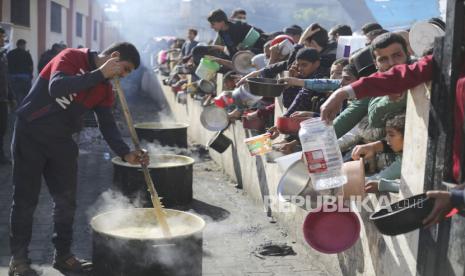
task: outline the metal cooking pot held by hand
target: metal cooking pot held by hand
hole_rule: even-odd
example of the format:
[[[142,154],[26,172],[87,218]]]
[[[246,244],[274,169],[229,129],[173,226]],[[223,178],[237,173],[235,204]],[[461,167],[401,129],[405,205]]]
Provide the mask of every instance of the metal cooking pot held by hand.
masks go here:
[[[228,115],[226,111],[222,108],[217,107],[213,105],[205,107],[201,114],[200,119],[201,123],[205,129],[212,131],[219,131],[223,130],[227,128],[229,124]]]
[[[250,91],[252,94],[267,97],[279,97],[287,85],[283,83],[279,83],[278,80],[274,79],[264,78],[248,78],[247,81],[248,82]]]

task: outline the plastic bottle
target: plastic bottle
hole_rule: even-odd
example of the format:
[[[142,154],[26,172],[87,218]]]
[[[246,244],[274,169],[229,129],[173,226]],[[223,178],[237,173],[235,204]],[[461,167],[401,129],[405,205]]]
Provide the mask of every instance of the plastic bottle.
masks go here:
[[[301,127],[299,133],[300,140],[302,145],[302,149],[304,156],[310,175],[315,190],[324,190],[343,186],[348,181],[342,170],[342,166],[343,162],[342,157],[337,141],[336,135],[332,125],[327,125],[319,118],[311,118],[300,123]]]

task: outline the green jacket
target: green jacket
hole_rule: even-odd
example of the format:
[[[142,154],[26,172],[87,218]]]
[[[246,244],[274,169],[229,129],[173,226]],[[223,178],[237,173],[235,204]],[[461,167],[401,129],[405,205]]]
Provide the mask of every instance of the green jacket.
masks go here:
[[[404,113],[406,109],[406,94],[398,101],[392,101],[386,96],[383,97],[367,98],[352,101],[347,108],[338,115],[334,122],[334,128],[338,139],[348,132],[354,127],[368,114],[368,118],[369,126],[373,128],[384,128],[387,118],[397,114]]]

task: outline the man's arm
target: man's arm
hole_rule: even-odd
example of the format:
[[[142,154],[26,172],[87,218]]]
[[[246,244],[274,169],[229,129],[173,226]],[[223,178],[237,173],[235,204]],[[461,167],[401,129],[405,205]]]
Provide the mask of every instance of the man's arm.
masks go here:
[[[74,93],[88,89],[96,85],[101,82],[105,81],[105,77],[99,69],[80,75],[73,76],[59,71],[54,73],[50,80],[49,87],[49,91],[50,95],[54,98],[65,96]]]
[[[356,98],[372,97],[381,96],[392,94],[398,94],[414,87],[422,83],[432,80],[434,63],[432,55],[425,57],[410,65],[405,64],[397,65],[385,72],[374,73],[368,77],[364,77],[351,84],[350,87],[355,94]]]
[[[97,107],[93,110],[97,116],[99,128],[104,138],[110,147],[116,154],[122,158],[130,152],[130,148],[128,146],[123,140],[120,132],[117,126],[112,112],[111,107]]]
[[[337,117],[334,122],[334,128],[338,139],[348,132],[354,127],[367,115],[368,111],[368,106],[371,98],[366,98],[368,99],[356,100],[351,102],[347,108],[340,113]]]
[[[49,92],[52,98],[65,96],[74,93],[91,88],[97,84],[120,74],[122,69],[119,63],[119,58],[116,57],[108,59],[101,67],[91,72],[80,75],[73,75],[76,70],[75,66],[68,55],[64,54],[61,59],[53,64],[51,72],[52,75],[49,84]],[[68,54],[72,56],[72,53]]]

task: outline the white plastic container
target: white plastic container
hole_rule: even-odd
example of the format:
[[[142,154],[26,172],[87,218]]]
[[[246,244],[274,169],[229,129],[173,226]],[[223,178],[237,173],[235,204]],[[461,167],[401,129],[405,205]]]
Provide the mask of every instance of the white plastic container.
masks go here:
[[[340,36],[338,39],[338,43],[337,47],[336,58],[348,57],[354,52],[359,49],[364,48],[366,45],[366,37],[364,36]]]
[[[337,141],[336,135],[332,125],[327,125],[319,118],[313,118],[300,123],[301,127],[299,134],[305,161],[309,171],[312,182],[314,186],[315,190],[324,190],[343,186],[348,181],[342,170],[343,159]]]

